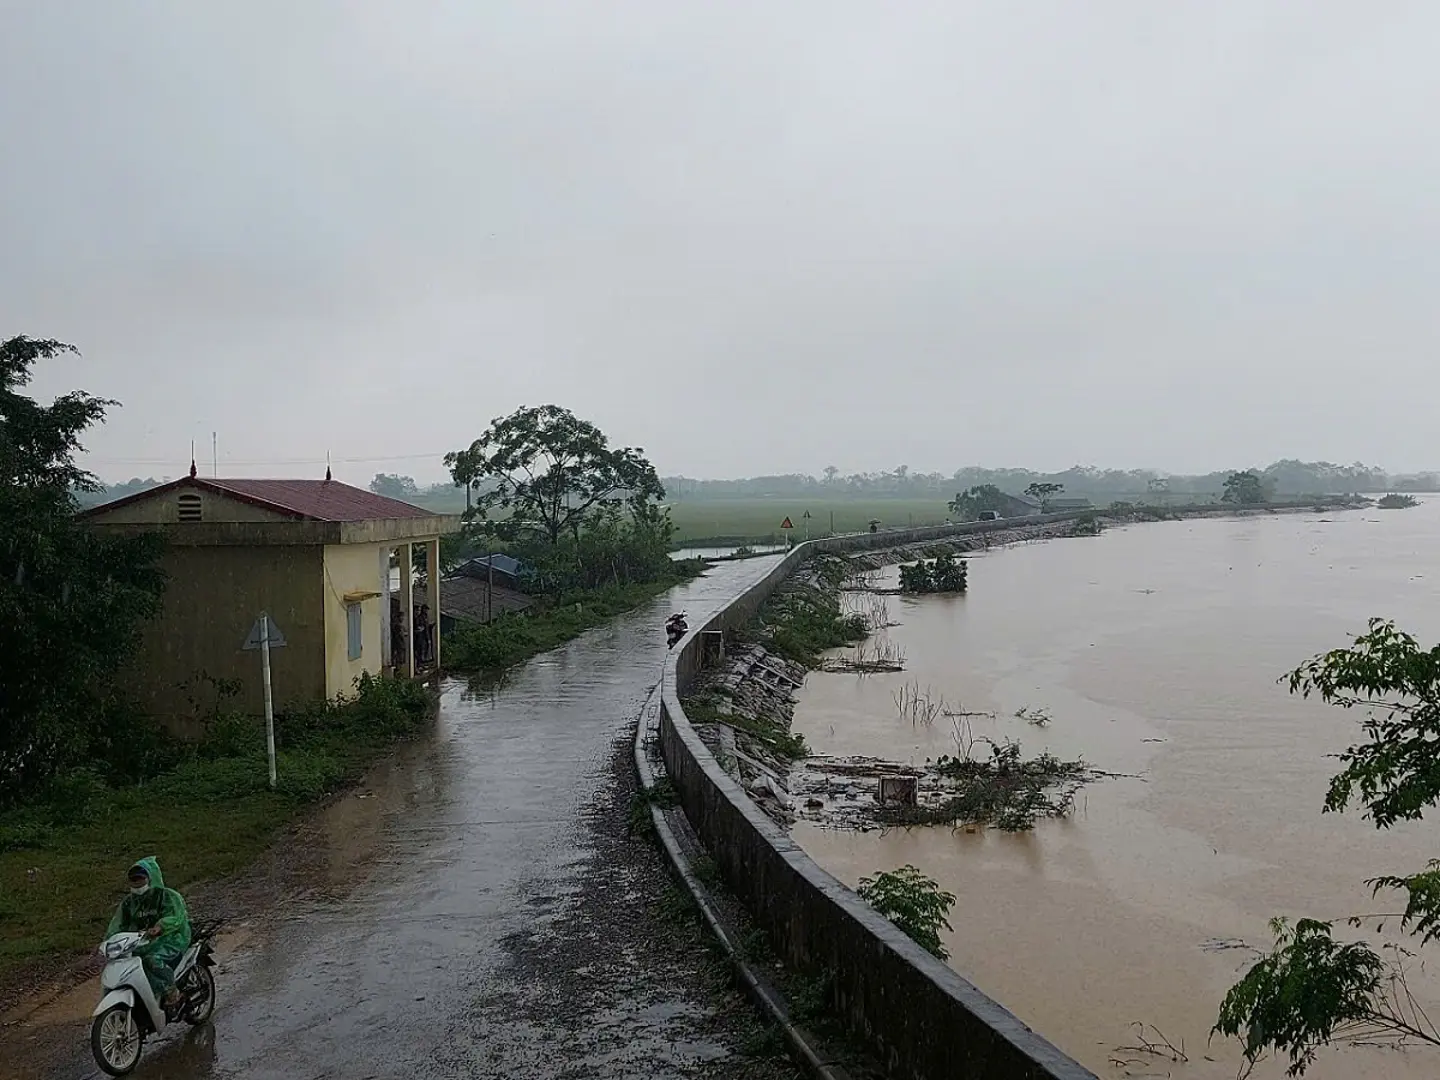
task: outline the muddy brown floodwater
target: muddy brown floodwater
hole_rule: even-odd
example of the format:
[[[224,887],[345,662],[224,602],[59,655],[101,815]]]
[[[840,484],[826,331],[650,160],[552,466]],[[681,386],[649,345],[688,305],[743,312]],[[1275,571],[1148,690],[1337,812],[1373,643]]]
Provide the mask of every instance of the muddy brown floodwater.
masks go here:
[[[1028,757],[1045,749],[1143,779],[1108,779],[1084,788],[1069,819],[1043,821],[1028,835],[936,828],[857,834],[798,824],[793,835],[820,864],[852,887],[864,873],[915,863],[957,896],[948,942],[954,967],[1100,1076],[1234,1077],[1240,1057],[1233,1042],[1206,1042],[1222,996],[1254,956],[1243,947],[1269,945],[1268,919],[1278,914],[1331,918],[1395,908],[1368,895],[1365,878],[1420,869],[1440,852],[1440,816],[1378,832],[1356,812],[1320,814],[1334,754],[1356,739],[1358,715],[1291,697],[1276,678],[1317,652],[1342,645],[1373,616],[1391,617],[1426,643],[1440,639],[1440,499],[1410,510],[1263,516],[1135,525],[1102,534],[992,551],[972,558],[969,594],[961,598],[889,599],[893,638],[907,654],[907,671],[893,675],[811,674],[794,721],[817,754],[870,754],[913,763],[955,750],[949,721],[917,729],[898,716],[890,694],[910,681],[966,711],[993,712],[998,720],[973,720],[974,732],[1018,738]],[[1325,1051],[1307,1075],[1315,1080],[1416,1080],[1440,1076],[1440,1050],[1355,1047]],[[1157,1027],[1190,1058],[1181,1064],[1115,1048],[1136,1045],[1136,1022]],[[1440,981],[1416,969],[1414,986],[1432,1016],[1440,1016]],[[1053,722],[1042,730],[1013,716],[1024,707],[1048,710]],[[1284,1067],[1272,1059],[1255,1076],[1280,1077]]]

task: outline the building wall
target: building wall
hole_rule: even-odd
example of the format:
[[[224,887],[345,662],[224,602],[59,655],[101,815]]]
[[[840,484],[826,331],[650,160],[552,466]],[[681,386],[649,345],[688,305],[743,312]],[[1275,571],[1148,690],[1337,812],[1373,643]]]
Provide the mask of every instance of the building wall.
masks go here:
[[[393,544],[333,544],[324,548],[324,595],[325,681],[327,697],[353,694],[355,682],[362,673],[380,674],[384,664],[384,634],[382,629],[387,607],[385,579],[382,575],[382,566],[388,572],[388,559],[385,555]],[[362,631],[361,656],[352,662],[348,656],[349,638],[345,594],[358,592],[379,593],[360,601]]]
[[[119,681],[145,709],[182,732],[195,733],[197,720],[214,707],[214,691],[200,684],[188,689],[185,682],[210,678],[239,680],[241,693],[226,704],[257,714],[264,712],[260,651],[242,651],[242,646],[260,612],[266,611],[275,621],[288,644],[272,650],[272,688],[277,712],[291,703],[316,699],[325,694],[323,578],[322,550],[319,546],[211,547],[172,546],[162,557],[168,580],[161,613],[143,628],[141,646]]]
[[[243,501],[196,488],[182,487],[110,509],[98,508],[87,519],[97,524],[166,524],[179,522],[178,499],[181,494],[199,494],[201,498],[202,520],[208,522],[255,522],[292,520],[285,515]]]

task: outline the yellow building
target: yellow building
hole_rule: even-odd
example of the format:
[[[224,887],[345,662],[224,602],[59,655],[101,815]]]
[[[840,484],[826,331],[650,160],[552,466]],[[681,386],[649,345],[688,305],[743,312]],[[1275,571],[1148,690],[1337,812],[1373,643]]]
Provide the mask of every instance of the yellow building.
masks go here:
[[[111,531],[160,530],[168,542],[162,565],[169,576],[161,614],[144,628],[141,646],[122,680],[141,705],[157,717],[181,724],[205,714],[215,701],[214,680],[233,680],[241,687],[237,707],[258,713],[264,710],[260,654],[241,649],[262,612],[272,619],[286,645],[271,650],[275,707],[348,694],[361,674],[396,671],[413,675],[423,666],[439,666],[439,629],[410,634],[420,610],[413,589],[398,586],[412,578],[416,546],[422,547],[427,568],[439,566],[439,537],[459,529],[459,516],[438,514],[329,479],[311,480],[200,478],[191,476],[86,511],[80,516],[92,529]],[[439,573],[427,573],[429,623],[439,622]],[[398,557],[399,575],[392,579],[392,556]]]

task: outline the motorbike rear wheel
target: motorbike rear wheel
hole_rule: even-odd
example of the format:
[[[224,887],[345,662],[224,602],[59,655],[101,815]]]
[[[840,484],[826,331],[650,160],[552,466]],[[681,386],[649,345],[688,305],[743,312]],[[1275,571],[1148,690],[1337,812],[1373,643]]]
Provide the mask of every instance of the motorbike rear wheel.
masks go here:
[[[91,1031],[92,1053],[99,1067],[110,1076],[123,1076],[134,1070],[140,1058],[144,1040],[129,1006],[117,1004],[94,1018]]]

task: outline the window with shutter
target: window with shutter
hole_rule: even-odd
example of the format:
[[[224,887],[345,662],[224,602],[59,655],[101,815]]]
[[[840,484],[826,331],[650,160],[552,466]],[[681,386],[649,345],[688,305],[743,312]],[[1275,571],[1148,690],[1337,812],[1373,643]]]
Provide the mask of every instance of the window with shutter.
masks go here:
[[[178,495],[178,517],[181,522],[197,522],[203,520],[202,509],[202,498],[200,494],[193,492],[185,492]]]
[[[362,610],[361,604],[352,602],[346,605],[348,652],[348,658],[352,661],[361,658],[363,645],[363,633]]]

